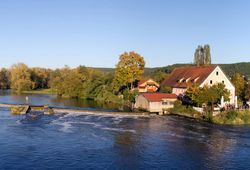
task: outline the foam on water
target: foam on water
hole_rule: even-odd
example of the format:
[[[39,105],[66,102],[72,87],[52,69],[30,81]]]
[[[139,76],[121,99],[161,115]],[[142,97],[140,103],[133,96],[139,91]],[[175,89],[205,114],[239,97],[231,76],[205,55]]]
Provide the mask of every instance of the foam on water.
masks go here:
[[[136,133],[136,131],[132,129],[127,129],[119,127],[112,127],[115,126],[119,126],[120,122],[122,122],[124,118],[130,118],[130,116],[120,116],[100,115],[94,115],[83,113],[70,113],[62,116],[57,119],[52,121],[51,124],[62,126],[62,128],[60,128],[61,131],[66,133],[73,132],[73,128],[75,127],[76,128],[80,126],[78,125],[88,125],[92,127],[90,128],[96,128],[108,131],[125,132]],[[80,116],[85,116],[80,119],[78,119],[76,118]],[[105,121],[101,120],[103,119],[107,119]],[[136,117],[132,117],[136,119],[138,118]],[[92,118],[98,118],[96,119],[90,119]]]

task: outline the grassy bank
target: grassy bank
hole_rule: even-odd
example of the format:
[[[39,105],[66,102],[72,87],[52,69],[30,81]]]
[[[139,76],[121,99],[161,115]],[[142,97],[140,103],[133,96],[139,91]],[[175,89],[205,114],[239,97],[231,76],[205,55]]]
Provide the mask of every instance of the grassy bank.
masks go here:
[[[192,118],[199,120],[201,120],[216,124],[233,125],[250,125],[250,110],[237,110],[222,112],[216,115],[217,116],[212,116],[212,113],[208,113],[202,114],[193,109],[192,106],[187,106],[180,104],[182,103],[178,101],[174,104],[174,108],[170,109],[169,112],[176,115]]]
[[[56,91],[57,90],[49,89],[39,89],[37,90],[32,90],[26,91],[22,91],[23,94],[57,94]]]
[[[250,126],[250,110],[241,110],[243,111],[233,110],[235,111],[221,112],[221,113],[217,115],[212,117],[211,121],[214,123],[219,124],[225,124],[238,125],[249,124]]]
[[[198,119],[202,119],[202,117],[201,113],[200,113],[195,110],[194,110],[192,106],[187,106],[181,105],[183,104],[179,101],[176,101],[174,105],[174,108],[173,108],[168,111],[172,114],[178,115],[186,117]]]

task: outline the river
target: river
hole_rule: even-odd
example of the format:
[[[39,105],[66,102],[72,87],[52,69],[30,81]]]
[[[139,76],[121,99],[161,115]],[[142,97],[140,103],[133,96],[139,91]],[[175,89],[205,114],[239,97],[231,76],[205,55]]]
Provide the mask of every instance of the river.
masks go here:
[[[12,115],[7,109],[0,108],[0,169],[10,169],[27,170],[32,169],[36,170],[45,169],[126,169],[132,170],[137,169],[250,169],[250,126],[219,126],[184,118],[173,116],[160,117],[156,116],[149,117],[127,116],[118,116],[98,115],[83,113],[71,113],[59,114],[51,116],[39,115],[35,117],[31,115],[19,116]],[[58,99],[54,96],[46,95],[29,95],[29,102],[36,104],[49,104],[54,106],[77,107],[90,107],[94,109],[100,109],[100,106],[86,102],[80,101],[77,102],[69,99]],[[25,102],[25,96],[5,94],[0,95],[0,103],[20,103]],[[112,109],[107,106],[106,109]]]

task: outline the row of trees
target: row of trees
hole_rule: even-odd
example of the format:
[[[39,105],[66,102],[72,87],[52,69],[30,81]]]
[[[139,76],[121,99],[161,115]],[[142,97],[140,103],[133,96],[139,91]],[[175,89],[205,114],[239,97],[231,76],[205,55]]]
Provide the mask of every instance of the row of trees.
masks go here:
[[[30,68],[26,65],[22,63],[15,64],[9,69],[0,69],[0,89],[12,89],[18,92],[40,89],[46,89],[50,88],[57,92],[58,96],[66,96],[76,98],[84,98],[97,99],[107,101],[116,101],[120,98],[124,97],[125,100],[133,100],[133,96],[135,95],[135,91],[132,90],[137,81],[141,79],[141,77],[144,72],[145,62],[143,58],[138,54],[134,52],[125,52],[120,56],[114,75],[113,73],[103,72],[99,70],[85,67],[81,66],[72,69],[67,66],[63,68],[54,70],[50,69],[40,68]]]
[[[199,87],[198,85],[194,85],[188,88],[185,95],[192,103],[190,104],[194,105],[201,106],[204,104],[205,104],[207,108],[212,108],[214,104],[216,104],[220,103],[220,101],[223,95],[225,101],[228,101],[229,99],[230,93],[226,88],[225,90],[225,85],[221,83],[219,83],[209,87],[210,86]]]
[[[53,71],[49,69],[39,68],[28,68],[28,66],[22,63],[20,63],[12,65],[10,69],[6,69],[4,68],[0,70],[0,89],[10,89],[10,88],[19,92],[27,90],[44,88],[48,88],[49,87],[50,73]]]

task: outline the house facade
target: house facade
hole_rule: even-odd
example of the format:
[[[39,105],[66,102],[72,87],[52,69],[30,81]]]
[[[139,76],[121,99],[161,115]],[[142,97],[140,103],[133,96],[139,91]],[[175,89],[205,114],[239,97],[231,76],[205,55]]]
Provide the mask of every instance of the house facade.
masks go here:
[[[192,67],[186,67],[178,68],[174,69],[168,78],[163,81],[162,86],[168,86],[172,88],[173,90],[172,92],[177,95],[184,94],[185,94],[187,88],[195,84],[199,85],[199,87],[210,86],[214,85],[215,84],[222,83],[224,84],[226,89],[230,91],[230,104],[235,104],[235,88],[228,77],[225,74],[221,68],[217,65],[210,65],[212,66]]]
[[[172,108],[174,107],[174,103],[177,99],[177,95],[176,94],[158,93],[141,93],[136,97],[135,108],[140,109],[144,109],[150,112],[157,113],[162,113],[164,109]]]
[[[143,79],[145,80],[140,80],[138,83],[138,89],[140,93],[145,92],[157,92],[160,86],[158,83],[151,79]]]

